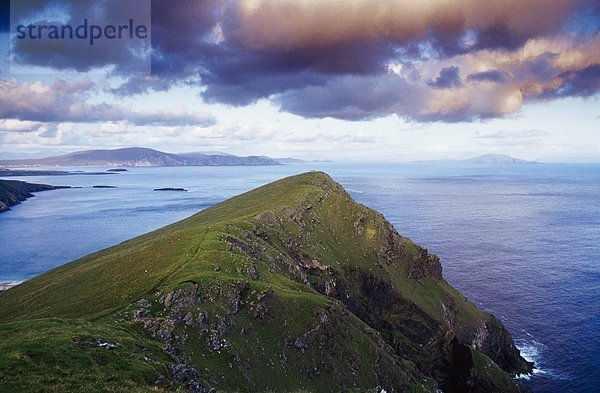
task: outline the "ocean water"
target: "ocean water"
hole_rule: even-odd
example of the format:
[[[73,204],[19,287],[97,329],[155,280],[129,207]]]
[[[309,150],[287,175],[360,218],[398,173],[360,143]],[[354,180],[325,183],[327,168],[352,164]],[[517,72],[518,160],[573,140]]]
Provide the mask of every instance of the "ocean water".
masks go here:
[[[445,278],[478,306],[497,315],[510,330],[523,354],[536,363],[537,371],[522,381],[537,392],[600,392],[600,214],[600,165],[516,165],[418,164],[369,165],[316,163],[275,167],[213,167],[133,168],[124,173],[104,176],[59,176],[19,178],[24,181],[85,187],[43,192],[0,216],[0,282],[24,280],[79,257],[184,218],[227,198],[282,177],[310,170],[325,170],[344,186],[356,200],[383,213],[398,231],[441,257]],[[154,192],[158,187],[184,187],[190,192]],[[93,189],[92,185],[115,185],[116,189]]]

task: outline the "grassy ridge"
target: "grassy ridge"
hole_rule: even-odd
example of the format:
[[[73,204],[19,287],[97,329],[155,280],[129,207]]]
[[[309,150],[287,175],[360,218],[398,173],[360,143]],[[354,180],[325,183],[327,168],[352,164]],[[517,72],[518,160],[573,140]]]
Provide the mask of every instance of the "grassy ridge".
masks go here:
[[[403,236],[399,236],[382,215],[353,201],[344,189],[323,173],[313,172],[283,179],[216,205],[182,221],[67,264],[0,294],[0,336],[9,355],[0,356],[0,374],[9,369],[19,370],[0,380],[0,390],[34,391],[37,385],[63,386],[64,391],[75,391],[81,364],[92,364],[89,378],[80,378],[83,385],[108,392],[121,381],[130,389],[150,389],[161,374],[174,388],[190,386],[192,378],[178,378],[172,364],[195,367],[199,375],[194,381],[226,391],[293,391],[299,389],[318,392],[363,390],[383,386],[400,391],[431,391],[444,381],[444,367],[451,361],[454,336],[469,341],[488,318],[442,279],[438,260]],[[108,351],[103,348],[77,348],[72,341],[81,336],[98,337],[118,343],[117,349]],[[42,358],[56,346],[66,354],[31,368],[31,355],[21,356],[20,348],[33,348],[34,358]],[[140,358],[140,345],[153,356],[152,365]],[[17,384],[26,373],[33,378],[19,390]],[[52,378],[55,368],[64,370],[63,381]],[[152,306],[141,310],[135,303],[146,298]],[[500,383],[503,371],[494,369],[493,377]],[[516,385],[508,385],[497,391],[513,391]]]

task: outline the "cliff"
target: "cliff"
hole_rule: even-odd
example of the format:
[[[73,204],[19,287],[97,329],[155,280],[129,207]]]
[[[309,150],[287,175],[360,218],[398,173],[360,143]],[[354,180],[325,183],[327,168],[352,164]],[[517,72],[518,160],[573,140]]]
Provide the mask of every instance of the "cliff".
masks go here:
[[[52,190],[59,188],[66,188],[42,184],[35,184],[18,181],[0,180],[0,213],[9,210],[9,207],[17,204],[29,198],[34,196],[32,193],[41,191]]]
[[[386,391],[505,392],[523,391],[510,375],[530,371],[532,366],[521,357],[505,327],[494,316],[480,311],[444,280],[439,259],[401,235],[380,214],[356,202],[326,174],[314,172],[282,179],[214,206],[180,222],[62,266],[0,294],[0,391],[31,391],[42,385],[50,391],[107,390],[167,391],[177,387],[197,392],[222,391]]]

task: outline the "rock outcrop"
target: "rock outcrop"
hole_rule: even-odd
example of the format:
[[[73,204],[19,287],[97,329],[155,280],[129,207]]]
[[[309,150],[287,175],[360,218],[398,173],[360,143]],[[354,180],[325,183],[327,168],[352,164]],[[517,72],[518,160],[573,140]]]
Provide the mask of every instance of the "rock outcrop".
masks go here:
[[[62,188],[70,188],[63,186],[54,186],[43,184],[36,184],[10,180],[0,180],[0,212],[7,211],[12,206],[20,203],[25,200],[34,196],[32,193],[37,192]]]

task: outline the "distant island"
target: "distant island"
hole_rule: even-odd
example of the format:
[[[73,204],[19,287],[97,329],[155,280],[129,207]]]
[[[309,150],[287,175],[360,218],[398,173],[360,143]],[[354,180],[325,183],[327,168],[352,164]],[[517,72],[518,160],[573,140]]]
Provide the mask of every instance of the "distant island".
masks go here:
[[[29,198],[35,196],[31,193],[42,191],[66,188],[71,188],[68,186],[55,186],[43,184],[33,184],[20,181],[6,180],[0,180],[0,212],[2,212],[10,210],[10,206],[13,206]]]
[[[473,158],[460,160],[460,159],[437,160],[419,161],[414,161],[417,162],[440,163],[468,163],[477,164],[494,165],[517,164],[540,164],[536,161],[529,161],[516,158],[510,156],[505,154],[485,154]]]
[[[91,150],[81,151],[59,156],[34,159],[6,160],[0,160],[0,166],[9,167],[44,167],[67,166],[96,166],[119,167],[153,167],[176,166],[259,166],[282,165],[279,161],[265,156],[253,156],[241,157],[224,153],[218,154],[194,153],[178,154],[168,153],[148,148],[137,147],[109,150]]]
[[[173,191],[181,192],[185,192],[189,191],[183,188],[165,187],[167,188],[155,188],[154,191]]]
[[[505,154],[486,154],[469,159],[462,161],[467,163],[488,164],[539,164],[539,162],[533,161],[529,161],[515,158]]]

